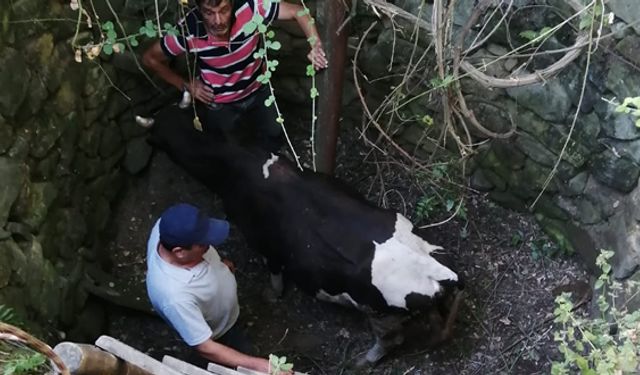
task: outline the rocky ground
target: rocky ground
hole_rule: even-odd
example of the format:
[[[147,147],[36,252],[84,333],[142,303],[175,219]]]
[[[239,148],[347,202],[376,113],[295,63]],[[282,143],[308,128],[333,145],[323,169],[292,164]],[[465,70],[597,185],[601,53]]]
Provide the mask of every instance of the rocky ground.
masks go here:
[[[261,355],[275,353],[286,356],[298,370],[316,374],[529,374],[548,373],[551,361],[558,356],[552,338],[552,317],[554,294],[561,290],[571,290],[579,294],[584,293],[590,277],[574,257],[547,257],[554,248],[529,216],[507,211],[487,201],[484,196],[469,191],[466,202],[466,217],[459,216],[444,224],[424,231],[423,235],[431,242],[439,244],[459,258],[459,272],[466,280],[466,299],[458,320],[453,341],[435,348],[425,348],[426,337],[416,339],[394,352],[374,368],[359,371],[352,368],[354,358],[365,352],[374,341],[366,321],[358,312],[320,302],[289,286],[283,299],[277,304],[266,303],[262,297],[263,290],[268,287],[268,273],[259,256],[248,250],[241,235],[232,228],[232,237],[218,250],[236,264],[241,306],[241,320]],[[164,154],[156,153],[147,171],[132,180],[117,210],[113,237],[108,246],[112,255],[112,273],[138,289],[144,288],[144,259],[147,234],[156,218],[168,206],[179,201],[192,203],[204,208],[212,215],[223,215],[219,203],[211,193],[170,162]],[[426,193],[415,182],[415,173],[410,173],[389,156],[384,156],[366,146],[353,129],[344,128],[339,148],[337,175],[379,204],[396,209],[416,221],[416,204]],[[110,314],[109,334],[160,359],[164,353],[186,358],[187,352],[179,340],[159,318],[114,307]],[[442,204],[424,223],[446,218],[446,204]]]

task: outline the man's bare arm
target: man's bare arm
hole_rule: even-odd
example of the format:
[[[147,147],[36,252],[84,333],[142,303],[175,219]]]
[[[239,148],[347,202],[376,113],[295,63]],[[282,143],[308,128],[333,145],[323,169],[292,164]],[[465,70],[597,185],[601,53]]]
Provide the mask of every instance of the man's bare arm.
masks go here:
[[[199,354],[205,358],[214,362],[234,368],[240,366],[262,372],[269,373],[269,362],[267,359],[250,356],[235,350],[210,339],[195,347]]]
[[[186,87],[193,96],[198,100],[205,103],[209,103],[213,102],[214,96],[212,89],[197,79],[187,82],[178,74],[169,67],[169,59],[162,50],[160,45],[160,41],[158,41],[146,50],[143,56],[143,64],[157,74],[161,78],[168,83],[182,91]]]
[[[310,42],[311,46],[311,50],[307,57],[313,65],[316,70],[323,69],[329,65],[315,24],[311,21],[311,17],[307,14],[299,14],[303,9],[303,7],[299,5],[281,1],[278,17],[279,20],[291,20],[295,19]]]

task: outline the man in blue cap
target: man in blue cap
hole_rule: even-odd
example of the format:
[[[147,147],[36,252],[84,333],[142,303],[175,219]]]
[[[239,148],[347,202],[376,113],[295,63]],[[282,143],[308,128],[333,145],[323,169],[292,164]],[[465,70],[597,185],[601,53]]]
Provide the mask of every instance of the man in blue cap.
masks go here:
[[[252,349],[240,329],[235,326],[239,313],[236,281],[232,271],[233,266],[230,262],[221,260],[219,255],[213,247],[220,244],[227,238],[229,231],[229,223],[223,220],[212,219],[203,214],[198,208],[188,204],[178,204],[167,209],[153,227],[148,241],[147,258],[147,274],[146,278],[148,295],[154,308],[179,334],[185,342],[207,360],[232,367],[240,366],[269,373],[269,360],[245,354]]]

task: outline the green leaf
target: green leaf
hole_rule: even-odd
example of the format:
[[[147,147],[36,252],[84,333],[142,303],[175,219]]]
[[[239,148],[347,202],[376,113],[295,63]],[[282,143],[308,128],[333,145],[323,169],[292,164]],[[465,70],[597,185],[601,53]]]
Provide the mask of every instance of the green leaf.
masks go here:
[[[139,44],[136,38],[132,36],[133,37],[130,37],[129,43],[130,43],[132,47],[137,47]]]
[[[174,36],[178,36],[179,34],[179,33],[178,29],[174,26],[167,28],[167,34]]]
[[[253,18],[252,16],[251,22],[255,23],[257,27],[257,25],[263,23],[264,19],[264,17],[257,13],[254,13]]]
[[[282,371],[291,371],[293,367],[293,364],[287,363],[285,363],[281,365],[280,368]]]
[[[263,24],[265,23],[261,23],[257,25],[258,32],[263,34],[266,33],[267,29],[267,26]]]
[[[111,55],[113,52],[113,45],[109,43],[105,43],[103,46],[102,51],[107,55]]]
[[[586,15],[582,17],[579,24],[579,29],[582,30],[586,29],[590,27],[592,23],[592,20],[590,15]]]
[[[273,38],[275,36],[275,32],[272,30],[270,30],[266,33],[266,37],[269,38]]]
[[[452,210],[454,206],[455,202],[451,199],[447,199],[445,203],[446,211],[448,211],[448,212]]]
[[[527,30],[520,33],[519,36],[530,41],[535,39],[536,38],[538,34],[534,31],[530,30]]]
[[[319,92],[318,92],[317,88],[313,87],[315,88],[311,88],[310,93],[311,100],[312,99],[314,99],[319,96]]]
[[[313,66],[314,65],[309,64],[306,68],[306,75],[309,76],[314,76],[315,74],[315,70]]]
[[[244,25],[243,29],[242,29],[244,33],[249,35],[254,33],[257,27],[257,23],[253,22],[249,22]]]
[[[110,21],[108,21],[103,24],[102,25],[102,29],[106,31],[115,29],[114,28],[114,26],[112,22]]]
[[[115,31],[113,30],[108,30],[106,34],[107,40],[110,41],[115,41],[115,40],[117,37],[117,35]]]
[[[271,45],[271,49],[275,50],[277,50],[275,51],[280,50],[281,46],[281,43],[277,41],[273,41]]]

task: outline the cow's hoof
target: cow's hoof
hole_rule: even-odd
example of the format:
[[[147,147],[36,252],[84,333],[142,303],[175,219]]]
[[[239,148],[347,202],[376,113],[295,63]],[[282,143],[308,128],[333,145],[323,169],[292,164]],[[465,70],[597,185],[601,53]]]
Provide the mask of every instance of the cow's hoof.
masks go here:
[[[374,361],[373,363],[368,360],[366,355],[362,355],[357,359],[353,365],[355,369],[362,370],[366,370],[367,368],[371,368],[375,365]]]
[[[272,304],[274,304],[278,302],[281,296],[276,291],[271,288],[265,288],[262,294],[262,297],[265,302]]]

